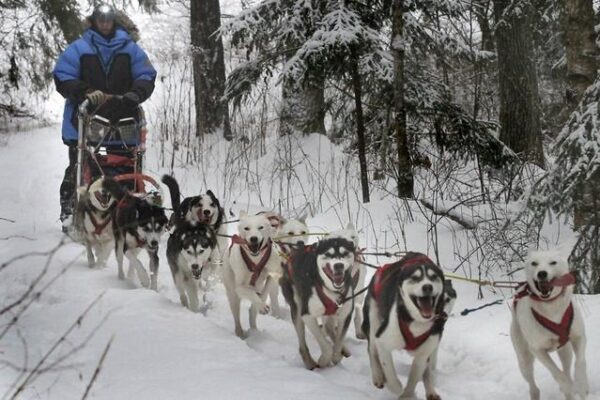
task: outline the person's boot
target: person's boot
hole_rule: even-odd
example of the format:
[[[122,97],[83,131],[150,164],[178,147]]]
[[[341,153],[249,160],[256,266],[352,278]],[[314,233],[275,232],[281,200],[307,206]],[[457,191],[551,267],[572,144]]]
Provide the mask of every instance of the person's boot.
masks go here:
[[[61,207],[60,220],[62,224],[62,229],[63,233],[68,233],[72,224],[73,220],[73,213],[72,208],[68,201],[63,203],[61,200]]]
[[[71,172],[68,167],[66,172],[65,170],[65,176],[61,185],[60,190],[60,205],[61,207],[60,220],[62,224],[62,231],[67,234],[72,224],[73,204],[74,189],[73,184],[71,177]]]

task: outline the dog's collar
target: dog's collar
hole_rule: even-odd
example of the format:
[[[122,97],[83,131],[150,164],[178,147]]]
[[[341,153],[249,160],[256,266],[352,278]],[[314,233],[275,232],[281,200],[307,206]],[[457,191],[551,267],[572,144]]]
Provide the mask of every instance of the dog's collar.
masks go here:
[[[94,228],[93,234],[98,236],[102,234],[104,230],[112,220],[112,215],[108,214],[107,218],[101,222],[98,222],[98,221],[95,216],[91,210],[88,210],[87,213]]]

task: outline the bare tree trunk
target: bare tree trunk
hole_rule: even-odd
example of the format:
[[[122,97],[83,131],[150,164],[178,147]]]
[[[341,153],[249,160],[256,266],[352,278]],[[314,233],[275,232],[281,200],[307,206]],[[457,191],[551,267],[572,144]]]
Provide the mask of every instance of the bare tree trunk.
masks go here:
[[[566,93],[567,113],[563,121],[574,111],[586,89],[594,82],[596,77],[598,49],[595,42],[596,38],[594,27],[594,12],[592,0],[565,0],[564,15],[562,19],[566,50],[567,72],[566,78],[568,87]]]
[[[543,167],[544,163],[542,144],[542,135],[540,119],[540,100],[538,92],[537,76],[532,34],[532,16],[533,10],[530,0],[521,0],[511,3],[511,0],[494,0],[494,11],[496,23],[495,32],[498,61],[500,107],[500,139],[511,149],[525,160]]]
[[[358,147],[362,193],[363,203],[370,203],[369,182],[367,165],[366,152],[365,129],[363,114],[362,101],[362,84],[359,69],[359,64],[358,56],[355,49],[352,51],[351,70],[351,78],[355,102],[355,118]]]
[[[394,0],[392,12],[392,51],[394,59],[394,92],[395,120],[394,120],[397,151],[398,155],[398,168],[397,173],[398,193],[399,197],[406,198],[412,198],[414,195],[414,180],[407,133],[407,120],[404,97],[405,90],[404,85],[404,69],[405,53],[403,37],[404,22],[403,17],[405,10],[404,0]]]
[[[564,123],[576,108],[582,98],[584,92],[596,80],[597,60],[598,50],[595,42],[596,38],[594,27],[594,12],[592,0],[565,0],[562,19],[566,50],[567,72],[566,76],[567,88],[565,95],[566,106],[559,120]],[[599,183],[590,182],[580,191],[585,206],[575,208],[574,219],[575,228],[579,229],[591,221],[598,220],[592,217],[600,211],[596,189]]]
[[[284,78],[282,84],[282,102],[280,120],[280,133],[282,136],[291,134],[297,132],[307,135],[313,133],[325,134],[326,132],[324,121],[325,113],[324,86],[324,77],[322,76],[313,74],[310,79],[306,79],[304,83],[298,82],[288,77]]]
[[[196,112],[196,135],[202,139],[205,135],[222,129],[224,138],[230,140],[232,136],[230,125],[228,107],[223,98],[225,86],[225,69],[222,38],[215,32],[220,28],[220,9],[219,0],[190,0],[191,18],[190,22],[193,65],[194,88]]]

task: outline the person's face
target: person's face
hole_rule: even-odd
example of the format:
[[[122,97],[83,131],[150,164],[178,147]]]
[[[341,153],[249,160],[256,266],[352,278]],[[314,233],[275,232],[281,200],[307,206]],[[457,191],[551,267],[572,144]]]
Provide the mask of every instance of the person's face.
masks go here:
[[[99,19],[96,23],[98,31],[103,35],[107,36],[112,32],[114,25],[114,21],[112,20],[105,20]]]

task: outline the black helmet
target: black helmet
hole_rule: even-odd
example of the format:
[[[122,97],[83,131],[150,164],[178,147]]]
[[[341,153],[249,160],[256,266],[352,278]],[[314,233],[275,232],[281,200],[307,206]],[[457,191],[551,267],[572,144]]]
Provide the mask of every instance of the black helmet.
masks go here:
[[[96,22],[105,21],[114,21],[116,17],[115,9],[111,6],[105,3],[102,3],[96,6],[91,16],[91,19]]]

